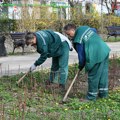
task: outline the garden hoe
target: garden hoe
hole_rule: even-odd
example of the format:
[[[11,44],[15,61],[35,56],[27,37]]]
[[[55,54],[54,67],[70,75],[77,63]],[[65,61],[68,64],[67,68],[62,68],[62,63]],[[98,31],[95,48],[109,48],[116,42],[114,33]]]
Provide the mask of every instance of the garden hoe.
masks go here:
[[[26,75],[29,75],[27,74],[31,71],[29,71],[23,75],[16,83],[17,83],[17,85],[24,79]]]
[[[76,74],[74,78],[67,91],[62,101],[62,103],[65,103],[68,95],[73,85],[79,74],[80,70],[76,73]]]

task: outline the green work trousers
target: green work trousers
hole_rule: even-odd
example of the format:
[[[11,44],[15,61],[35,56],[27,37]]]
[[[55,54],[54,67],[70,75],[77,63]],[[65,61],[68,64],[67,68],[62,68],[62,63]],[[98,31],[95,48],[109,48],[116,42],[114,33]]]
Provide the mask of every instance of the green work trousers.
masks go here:
[[[50,82],[57,83],[65,85],[67,79],[68,73],[68,66],[69,52],[69,47],[67,42],[63,42],[62,44],[62,48],[63,52],[62,55],[61,55],[57,57],[53,57],[52,59],[52,63],[50,75]]]
[[[100,62],[102,63],[97,63],[88,73],[88,88],[87,99],[90,100],[96,100],[97,96],[101,98],[104,98],[108,96],[108,61],[109,57],[108,59],[109,56],[107,56],[104,61]]]

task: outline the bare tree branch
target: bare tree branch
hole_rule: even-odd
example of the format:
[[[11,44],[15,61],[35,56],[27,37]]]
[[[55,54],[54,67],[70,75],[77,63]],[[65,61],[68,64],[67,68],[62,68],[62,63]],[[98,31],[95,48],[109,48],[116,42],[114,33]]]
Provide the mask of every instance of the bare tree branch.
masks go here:
[[[68,2],[70,5],[70,7],[75,7],[77,4],[78,6],[79,0],[78,1],[68,0]]]
[[[114,9],[115,9],[117,4],[117,0],[103,0],[103,4],[104,2],[106,7],[107,7],[108,13],[110,13],[114,10],[112,10],[112,6],[114,3]],[[109,5],[110,3],[110,7]]]
[[[68,0],[68,4],[69,3],[71,7],[74,7],[74,5],[73,1]]]

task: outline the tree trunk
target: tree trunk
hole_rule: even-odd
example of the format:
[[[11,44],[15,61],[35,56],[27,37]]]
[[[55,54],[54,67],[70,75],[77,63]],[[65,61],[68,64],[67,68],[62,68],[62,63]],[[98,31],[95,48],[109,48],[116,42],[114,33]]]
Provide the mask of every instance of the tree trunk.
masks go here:
[[[5,40],[5,37],[3,36],[1,37],[0,38],[0,56],[6,56],[7,54],[6,49],[4,44]]]
[[[70,7],[74,7],[74,5],[73,1],[68,0],[68,2],[70,5]]]

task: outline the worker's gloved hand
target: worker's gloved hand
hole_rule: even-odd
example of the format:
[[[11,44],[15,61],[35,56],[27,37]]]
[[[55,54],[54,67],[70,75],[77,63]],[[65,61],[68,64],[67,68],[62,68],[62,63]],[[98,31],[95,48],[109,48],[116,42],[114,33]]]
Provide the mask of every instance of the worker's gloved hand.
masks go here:
[[[85,66],[80,66],[79,64],[78,68],[81,72],[82,70],[84,67]]]
[[[36,67],[33,63],[33,65],[31,65],[30,70],[29,68],[30,72],[31,72],[36,69]]]

